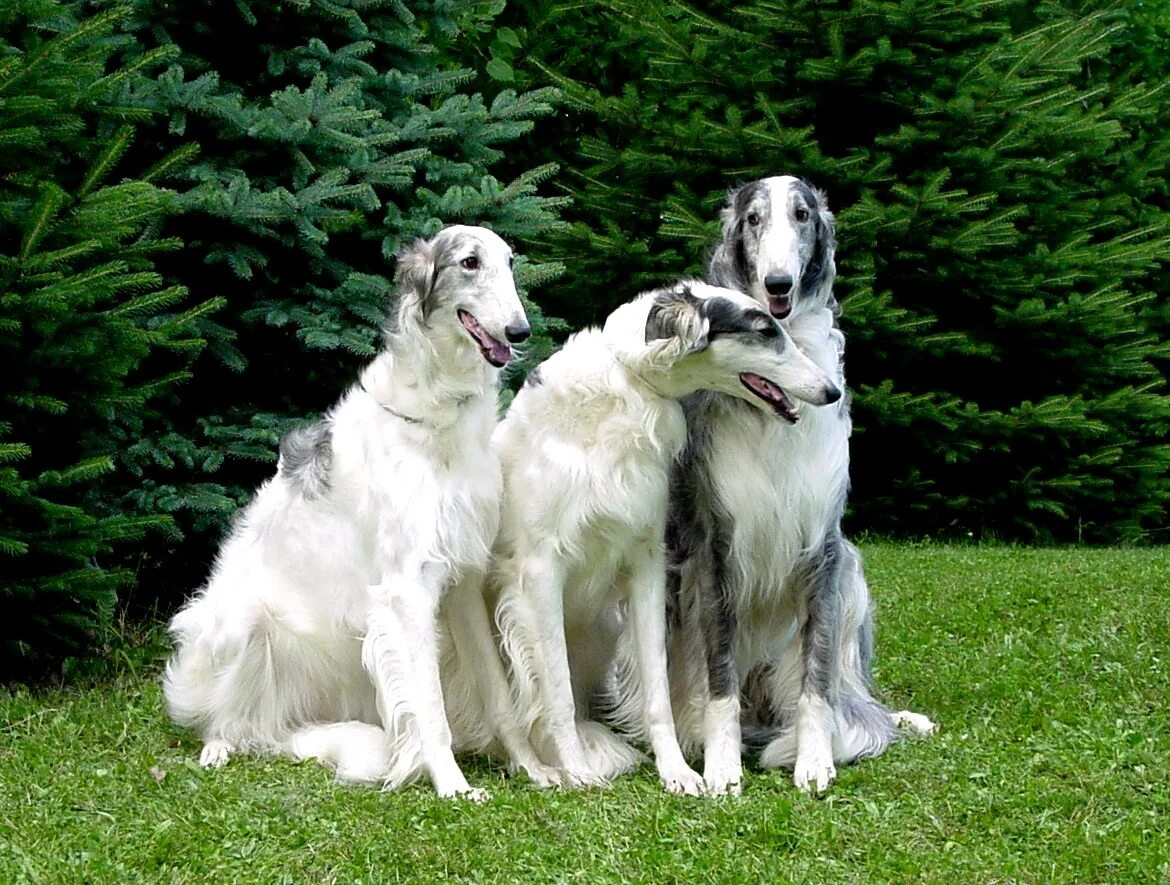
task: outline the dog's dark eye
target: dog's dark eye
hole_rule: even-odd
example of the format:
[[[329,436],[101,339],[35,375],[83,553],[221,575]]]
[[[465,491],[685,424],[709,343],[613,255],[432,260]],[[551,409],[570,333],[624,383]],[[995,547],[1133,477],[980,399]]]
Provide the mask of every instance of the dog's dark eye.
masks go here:
[[[508,261],[508,266],[510,270],[513,269],[514,263],[514,256],[509,256]]]
[[[474,270],[479,268],[479,259],[473,255],[465,258],[460,261],[460,265],[464,268],[470,270]]]
[[[746,220],[750,226],[758,226],[760,222],[760,218],[758,214],[753,211],[746,216]]]
[[[809,218],[809,213],[807,209],[801,208],[797,208],[794,213],[795,217],[798,222],[806,222]]]
[[[763,325],[758,328],[758,332],[763,336],[767,338],[775,338],[779,336],[779,329],[773,324],[766,324],[768,325]]]

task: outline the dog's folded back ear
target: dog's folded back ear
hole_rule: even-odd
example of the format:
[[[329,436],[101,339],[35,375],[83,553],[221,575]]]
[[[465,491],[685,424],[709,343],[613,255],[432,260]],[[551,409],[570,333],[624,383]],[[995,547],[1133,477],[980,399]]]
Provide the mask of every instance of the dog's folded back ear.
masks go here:
[[[402,306],[416,307],[426,314],[429,308],[430,295],[434,286],[436,271],[437,237],[429,240],[419,239],[398,253],[395,275],[395,281],[399,290]]]
[[[814,197],[815,243],[813,254],[805,268],[801,281],[801,291],[827,300],[828,305],[835,314],[840,311],[831,291],[836,277],[835,260],[836,239],[834,214],[829,210],[827,196],[823,191],[805,183]]]
[[[708,321],[702,316],[701,306],[703,301],[694,295],[685,283],[671,289],[662,291],[656,295],[648,313],[645,331],[646,344],[663,339],[678,339],[683,346],[681,353],[695,352],[707,346]]]

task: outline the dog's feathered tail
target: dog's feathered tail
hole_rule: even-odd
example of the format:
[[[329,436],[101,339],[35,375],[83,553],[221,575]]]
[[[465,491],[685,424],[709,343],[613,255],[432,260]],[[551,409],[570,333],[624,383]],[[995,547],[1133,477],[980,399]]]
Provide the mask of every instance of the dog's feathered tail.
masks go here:
[[[289,755],[298,759],[314,758],[334,768],[338,780],[347,783],[375,784],[390,781],[392,756],[390,743],[384,730],[378,726],[358,721],[349,721],[306,726],[293,733],[288,740],[286,747]],[[415,779],[421,771],[421,761],[416,758],[414,768],[411,772],[394,772],[395,782],[400,783]],[[410,767],[409,760],[405,760],[406,767]]]
[[[601,723],[588,720],[578,720],[577,726],[591,770],[606,781],[611,780],[632,770],[648,758],[624,739]]]

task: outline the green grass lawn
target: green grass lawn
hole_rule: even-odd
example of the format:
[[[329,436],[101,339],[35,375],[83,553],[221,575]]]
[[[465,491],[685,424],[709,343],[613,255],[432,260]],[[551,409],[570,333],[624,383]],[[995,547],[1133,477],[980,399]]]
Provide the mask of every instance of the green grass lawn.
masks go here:
[[[806,882],[1170,881],[1170,718],[1167,713],[1170,637],[1170,550],[1051,550],[872,543],[863,546],[878,611],[878,685],[889,704],[926,713],[941,725],[935,737],[896,744],[883,757],[844,768],[825,799],[797,795],[786,774],[749,769],[742,798],[702,799],[663,796],[649,766],[602,792],[545,792],[505,779],[499,767],[469,759],[464,766],[472,783],[492,790],[486,806],[439,800],[423,784],[393,795],[336,785],[322,766],[236,757],[223,771],[203,772],[194,763],[198,743],[169,724],[161,708],[156,666],[124,665],[118,677],[97,686],[38,692],[0,692],[0,882],[297,882],[417,881]]]

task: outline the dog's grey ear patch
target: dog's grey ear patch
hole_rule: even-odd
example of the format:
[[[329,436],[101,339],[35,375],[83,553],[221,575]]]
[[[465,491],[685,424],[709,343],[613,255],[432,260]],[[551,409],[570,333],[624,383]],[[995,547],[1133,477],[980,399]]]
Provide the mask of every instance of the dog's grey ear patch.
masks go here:
[[[689,287],[684,285],[668,290],[660,291],[655,297],[648,314],[645,331],[645,342],[671,338],[679,338],[689,343],[692,351],[700,350],[707,345],[706,324],[701,314],[702,301],[693,294]]]
[[[748,333],[761,331],[759,324],[765,318],[770,325],[773,321],[761,310],[746,311],[743,307],[724,297],[712,297],[702,305],[702,314],[708,321],[708,339],[727,334]]]
[[[831,287],[835,279],[835,219],[833,213],[828,209],[827,198],[823,192],[811,189],[817,201],[817,207],[813,214],[815,219],[815,239],[813,253],[805,269],[800,283],[801,291],[815,294]]]
[[[280,440],[278,469],[291,484],[299,488],[306,499],[313,500],[329,489],[332,464],[332,427],[327,421],[319,421],[305,426],[293,428]]]
[[[403,298],[411,298],[416,301],[425,314],[428,310],[429,296],[433,288],[437,271],[435,256],[435,239],[429,240],[419,239],[398,254],[395,278]]]
[[[745,242],[748,214],[752,205],[758,202],[767,203],[765,214],[771,215],[770,193],[761,181],[756,181],[742,186],[733,196],[732,213],[734,224],[729,230],[725,227],[725,240],[733,244],[733,253],[732,258],[736,276],[734,288],[745,289],[756,274],[754,250],[750,253]]]

